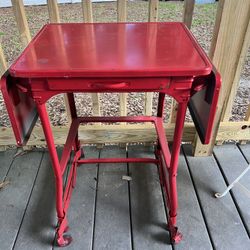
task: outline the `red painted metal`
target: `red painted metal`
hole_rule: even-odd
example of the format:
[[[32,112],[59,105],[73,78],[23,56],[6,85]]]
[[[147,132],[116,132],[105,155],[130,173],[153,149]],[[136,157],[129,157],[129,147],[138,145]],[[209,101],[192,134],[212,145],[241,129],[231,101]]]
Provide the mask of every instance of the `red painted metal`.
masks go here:
[[[5,103],[9,116],[10,120],[16,139],[17,145],[21,146],[26,144],[28,140],[34,126],[37,120],[38,116],[36,105],[33,99],[25,92],[28,92],[24,89],[17,87],[18,80],[13,78],[6,72],[2,77],[0,81],[0,85]]]
[[[159,161],[157,159],[149,158],[109,158],[93,159],[89,158],[91,159],[81,159],[76,162],[80,164],[98,163],[153,163],[157,164]]]
[[[177,194],[176,179],[179,154],[186,109],[188,105],[201,139],[203,143],[208,143],[210,137],[220,86],[220,77],[188,29],[181,23],[111,23],[107,24],[48,24],[42,29],[1,79],[1,87],[18,145],[25,145],[39,113],[51,159],[55,177],[56,191],[56,207],[58,219],[57,242],[59,246],[65,246],[71,243],[72,237],[64,235],[68,229],[67,214],[73,189],[76,183],[77,165],[88,163],[141,162],[158,164],[161,185],[163,186],[165,202],[169,211],[168,224],[172,242],[178,243],[182,238],[176,226],[177,210]],[[157,141],[155,153],[156,158],[139,158],[83,159],[83,153],[78,137],[78,130],[79,124],[90,122],[149,122],[154,123],[157,133]],[[135,92],[154,91],[159,93],[157,116],[119,117],[78,117],[73,92]],[[45,104],[47,100],[53,96],[62,93],[67,93],[72,121],[60,162],[56,151],[53,136]],[[172,152],[170,153],[163,125],[163,115],[165,94],[171,95],[179,103]],[[73,149],[74,156],[70,166],[68,180],[64,191],[63,189],[63,177]],[[204,106],[208,113],[204,117],[202,110]]]
[[[10,71],[13,76],[18,77],[52,77],[94,77],[98,76],[105,77],[115,77],[172,76],[206,75],[210,73],[212,65],[203,51],[194,40],[191,34],[183,23],[162,23],[105,23],[85,24],[81,23],[69,24],[48,24],[40,31],[20,56],[18,60],[11,66]],[[99,79],[101,84],[103,79]]]

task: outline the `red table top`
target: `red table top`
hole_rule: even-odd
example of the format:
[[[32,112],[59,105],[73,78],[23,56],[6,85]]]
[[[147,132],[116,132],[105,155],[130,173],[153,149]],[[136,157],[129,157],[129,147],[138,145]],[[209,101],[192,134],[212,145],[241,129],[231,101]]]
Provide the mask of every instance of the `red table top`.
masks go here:
[[[11,75],[17,77],[122,77],[126,76],[133,77],[164,76],[189,76],[206,75],[211,72],[212,66],[209,60],[194,38],[183,23],[100,23],[90,24],[82,23],[60,24],[51,24],[45,25],[10,68]]]

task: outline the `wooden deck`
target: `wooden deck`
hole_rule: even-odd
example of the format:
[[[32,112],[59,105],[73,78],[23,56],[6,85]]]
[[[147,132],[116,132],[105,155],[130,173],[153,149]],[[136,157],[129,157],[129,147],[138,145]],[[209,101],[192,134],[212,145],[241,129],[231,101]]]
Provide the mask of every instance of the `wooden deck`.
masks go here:
[[[185,238],[180,244],[173,246],[169,243],[169,237],[165,222],[166,218],[161,189],[158,178],[156,165],[128,164],[112,164],[86,165],[78,168],[77,186],[74,190],[69,215],[70,233],[73,237],[73,241],[67,249],[107,249],[116,250],[123,249],[164,250],[173,249],[177,250],[206,249],[246,250],[250,248],[250,172],[237,184],[229,194],[223,198],[219,199],[214,198],[213,194],[218,191],[223,191],[229,183],[241,173],[250,160],[250,144],[237,146],[230,144],[221,146],[215,147],[213,157],[195,158],[190,155],[191,148],[188,144],[183,146],[180,158],[178,178],[179,204],[178,225]],[[8,184],[0,190],[0,250],[17,249],[47,249],[58,248],[53,245],[55,234],[56,218],[54,202],[54,192],[53,175],[47,150],[36,150],[14,158],[15,150],[0,152],[0,181],[4,181]],[[93,147],[86,148],[86,157],[102,157],[151,156],[153,151],[151,147],[131,146],[127,150],[117,147],[106,147],[100,150]],[[122,175],[129,175],[133,177],[131,181],[122,180]]]

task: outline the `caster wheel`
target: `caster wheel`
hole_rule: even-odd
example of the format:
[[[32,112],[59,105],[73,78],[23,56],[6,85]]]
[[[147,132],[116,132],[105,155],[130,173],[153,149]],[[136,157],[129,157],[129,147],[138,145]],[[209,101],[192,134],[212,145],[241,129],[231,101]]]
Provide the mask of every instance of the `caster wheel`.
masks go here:
[[[58,238],[57,239],[57,245],[60,247],[64,247],[69,245],[72,241],[72,237],[69,235],[65,235],[63,236],[62,236]]]
[[[176,233],[174,236],[171,236],[171,243],[173,244],[177,244],[181,241],[183,237],[181,233],[177,232]]]

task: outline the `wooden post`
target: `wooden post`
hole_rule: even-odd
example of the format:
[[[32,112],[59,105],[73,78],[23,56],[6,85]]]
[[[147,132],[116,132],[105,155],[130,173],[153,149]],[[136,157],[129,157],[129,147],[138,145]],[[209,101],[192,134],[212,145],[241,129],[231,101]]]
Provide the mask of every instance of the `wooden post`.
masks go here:
[[[23,0],[11,0],[15,17],[20,35],[21,41],[24,46],[25,46],[31,41],[31,37],[28,25],[27,19],[25,13],[23,2]]]
[[[48,9],[50,22],[53,23],[59,23],[60,21],[58,6],[57,4],[57,0],[47,0]]]
[[[214,143],[215,143],[218,130],[220,123],[225,113],[226,108],[225,104],[230,96],[230,92],[233,87],[234,81],[237,77],[238,71],[241,67],[241,65],[237,67],[242,61],[242,51],[244,52],[245,41],[248,35],[248,28],[250,16],[250,0],[239,0],[237,1],[232,0],[220,1],[218,11],[221,16],[217,16],[215,27],[215,32],[219,32],[212,37],[217,40],[212,42],[212,47],[211,58],[215,66],[221,74],[222,78],[222,86],[218,103],[217,111],[215,119],[215,124],[213,129],[211,141],[209,145],[202,145],[198,138],[198,136],[194,143],[195,145],[194,156],[203,156],[212,154]]]
[[[243,44],[240,52],[239,59],[239,60],[234,77],[234,78],[230,92],[228,97],[225,101],[225,107],[224,111],[222,115],[222,120],[225,121],[229,121],[229,119],[231,115],[232,108],[234,103],[235,95],[236,97],[238,86],[239,88],[240,77],[242,70],[246,57],[247,53],[250,43],[250,21],[249,19],[248,27],[246,31],[245,35],[243,39]]]
[[[158,18],[158,9],[159,1],[157,0],[150,0],[149,3],[149,11],[148,22],[157,22]],[[153,93],[151,92],[146,92],[145,95],[145,115],[152,115],[152,107]]]
[[[0,77],[1,77],[3,73],[7,70],[7,65],[3,52],[2,47],[0,42]]]
[[[92,4],[91,0],[82,0],[82,5],[83,13],[84,21],[87,23],[93,23],[92,5]]]
[[[193,13],[195,2],[195,0],[185,0],[184,3],[183,20],[183,21],[189,29],[191,28]]]

